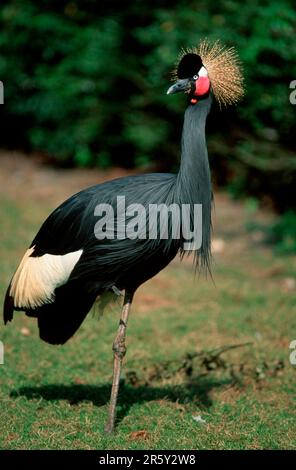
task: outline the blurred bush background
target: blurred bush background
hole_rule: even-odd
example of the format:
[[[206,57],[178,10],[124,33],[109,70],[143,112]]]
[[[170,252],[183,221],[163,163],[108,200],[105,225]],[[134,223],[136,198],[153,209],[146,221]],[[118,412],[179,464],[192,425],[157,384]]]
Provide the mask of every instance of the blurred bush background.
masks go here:
[[[295,197],[291,197],[296,180],[295,139],[294,141],[296,107],[289,102],[290,82],[296,78],[296,15],[294,2],[287,0],[250,0],[244,3],[230,0],[215,1],[211,0],[143,0],[98,2],[94,0],[65,1],[61,0],[12,0],[1,2],[0,54],[0,76],[5,88],[5,106],[1,106],[1,146],[42,152],[60,164],[68,166],[99,166],[104,168],[114,165],[129,167],[149,166],[157,170],[177,170],[184,96],[168,98],[165,93],[170,81],[170,72],[181,48],[197,44],[200,38],[217,39],[236,47],[243,63],[246,80],[246,97],[238,106],[222,112],[215,106],[208,124],[208,142],[215,183],[221,185],[226,185],[234,196],[252,195],[281,212],[288,212],[281,226],[295,230]]]

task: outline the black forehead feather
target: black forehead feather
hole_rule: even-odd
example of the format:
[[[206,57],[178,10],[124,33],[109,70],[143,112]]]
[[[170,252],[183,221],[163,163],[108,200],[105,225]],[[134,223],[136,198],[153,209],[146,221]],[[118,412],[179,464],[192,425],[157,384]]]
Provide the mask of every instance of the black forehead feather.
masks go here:
[[[189,53],[185,54],[180,61],[177,68],[177,75],[179,79],[182,79],[191,77],[198,73],[198,72],[202,66],[202,61],[201,57],[197,54],[193,53]]]

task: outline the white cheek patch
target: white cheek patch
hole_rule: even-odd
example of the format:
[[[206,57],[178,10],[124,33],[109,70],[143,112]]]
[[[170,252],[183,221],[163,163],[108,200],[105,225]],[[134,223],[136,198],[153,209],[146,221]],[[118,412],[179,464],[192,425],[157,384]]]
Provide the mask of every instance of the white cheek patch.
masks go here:
[[[208,73],[205,67],[203,66],[202,66],[198,73],[199,77],[207,77],[208,75]]]
[[[10,294],[13,298],[15,307],[33,309],[47,303],[53,303],[55,298],[54,290],[68,281],[70,275],[81,256],[83,249],[63,255],[55,255],[45,254],[39,257],[33,257],[29,256],[34,252],[34,247],[28,249],[14,275],[11,283]]]

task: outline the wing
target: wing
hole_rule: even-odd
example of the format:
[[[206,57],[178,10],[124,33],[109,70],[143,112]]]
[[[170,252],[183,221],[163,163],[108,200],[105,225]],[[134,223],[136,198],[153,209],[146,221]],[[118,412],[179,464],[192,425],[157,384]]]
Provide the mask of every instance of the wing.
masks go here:
[[[55,303],[56,291],[66,284],[84,285],[84,291],[94,294],[110,288],[117,283],[124,287],[125,278],[130,282],[137,277],[139,284],[159,271],[170,260],[168,255],[164,253],[164,246],[153,247],[147,240],[116,239],[98,240],[95,234],[94,228],[96,223],[95,210],[98,204],[108,204],[115,209],[118,195],[126,196],[127,204],[136,202],[145,206],[155,201],[160,202],[165,199],[175,180],[175,175],[155,174],[140,176],[132,176],[111,181],[89,188],[74,195],[55,210],[45,221],[24,256],[13,277],[7,292],[5,304],[5,322],[11,320],[13,309],[31,312],[45,305]],[[147,265],[146,276],[141,275],[145,261]],[[152,257],[157,261],[151,262]]]

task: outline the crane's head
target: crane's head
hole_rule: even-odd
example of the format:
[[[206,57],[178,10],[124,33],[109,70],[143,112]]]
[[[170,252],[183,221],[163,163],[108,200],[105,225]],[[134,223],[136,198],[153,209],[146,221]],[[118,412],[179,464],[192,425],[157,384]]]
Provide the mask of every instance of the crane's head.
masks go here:
[[[219,103],[226,106],[237,102],[244,95],[243,78],[239,58],[234,48],[226,48],[217,41],[212,44],[205,40],[203,40],[198,47],[182,51],[175,69],[173,72],[173,79],[175,83],[168,89],[167,94],[171,94],[183,91],[189,94],[191,104],[196,104],[200,100],[206,98],[211,92]]]

